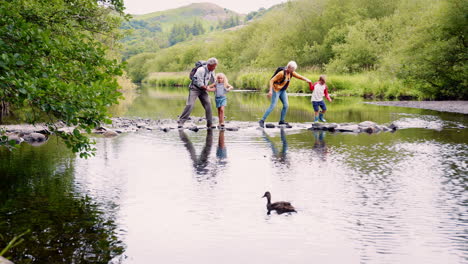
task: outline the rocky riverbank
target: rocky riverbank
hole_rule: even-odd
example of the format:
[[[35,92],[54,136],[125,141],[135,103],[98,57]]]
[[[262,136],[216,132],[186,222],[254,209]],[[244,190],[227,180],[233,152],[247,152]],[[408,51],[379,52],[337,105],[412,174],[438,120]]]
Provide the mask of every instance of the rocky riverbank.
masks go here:
[[[367,102],[368,104],[372,104],[386,106],[392,106],[403,107],[416,108],[432,110],[444,112],[452,112],[457,113],[468,114],[468,101],[385,101],[381,102]]]
[[[122,133],[129,133],[141,131],[159,131],[168,132],[172,130],[178,129],[176,120],[168,119],[157,120],[137,118],[135,119],[118,117],[112,119],[112,124],[94,129],[91,133],[107,137],[115,137]],[[334,123],[292,123],[289,125],[279,125],[271,123],[265,124],[265,129],[271,129],[278,128],[302,130],[300,129],[319,130],[323,130],[333,132],[365,133],[371,134],[380,132],[394,131],[399,127],[395,124],[385,125],[380,125],[370,121],[366,121],[358,124],[352,123],[344,123],[340,124]],[[47,140],[50,133],[48,129],[44,124],[32,125],[6,125],[0,126],[0,129],[6,132],[9,140],[13,140],[18,144],[22,142],[26,142],[32,145],[36,146],[44,144]],[[256,122],[251,122],[231,121],[226,124],[225,130],[230,131],[238,131],[244,129],[261,129]],[[193,117],[186,122],[183,129],[191,130],[196,132],[203,129],[207,129],[205,118],[199,117]],[[58,123],[59,131],[71,133],[75,127],[66,127]]]

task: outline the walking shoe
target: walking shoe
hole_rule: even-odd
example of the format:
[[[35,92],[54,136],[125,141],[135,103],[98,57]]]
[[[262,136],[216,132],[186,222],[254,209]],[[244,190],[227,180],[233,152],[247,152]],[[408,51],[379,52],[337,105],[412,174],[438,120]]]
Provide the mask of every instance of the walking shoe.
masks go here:
[[[314,120],[314,122],[318,122],[319,120],[318,116],[316,116]]]
[[[218,129],[223,130],[225,129],[225,125],[224,124],[220,124],[218,127]]]
[[[216,126],[214,125],[207,125],[207,129],[216,129]]]
[[[264,120],[260,120],[259,122],[259,126],[263,128],[264,128]]]
[[[279,125],[283,125],[290,126],[288,122],[283,121],[279,121]]]
[[[323,114],[319,114],[319,120],[323,122],[327,122],[326,121],[323,116]]]

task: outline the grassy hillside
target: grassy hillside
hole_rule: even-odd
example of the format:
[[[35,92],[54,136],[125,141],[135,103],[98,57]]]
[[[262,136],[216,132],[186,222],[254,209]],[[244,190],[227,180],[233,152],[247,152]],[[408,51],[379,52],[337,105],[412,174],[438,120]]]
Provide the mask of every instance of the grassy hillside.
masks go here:
[[[219,20],[224,20],[228,19],[232,16],[244,16],[235,12],[212,3],[194,3],[192,4],[178,8],[141,15],[133,15],[133,20],[141,21],[145,21],[149,23],[155,22],[159,22],[163,31],[169,31],[174,24],[191,24],[196,19],[201,20],[207,31],[210,26],[216,26]]]
[[[137,82],[147,77],[149,73],[166,71],[173,72],[186,71],[193,66],[194,61],[214,56],[221,62],[217,70],[229,73],[232,80],[249,73],[255,73],[265,69],[272,71],[277,67],[285,64],[290,60],[295,60],[299,65],[299,73],[304,66],[332,76],[343,76],[343,79],[357,79],[349,76],[360,75],[371,76],[372,78],[356,78],[361,81],[374,83],[364,90],[358,87],[362,94],[369,96],[376,95],[389,97],[415,96],[426,99],[468,99],[467,65],[468,51],[465,37],[468,33],[468,6],[465,0],[410,0],[406,1],[370,0],[297,0],[288,2],[236,31],[215,33],[178,44],[153,53],[140,54],[129,59],[128,67],[131,78]],[[406,87],[403,94],[401,87]]]
[[[123,23],[122,28],[127,30],[126,36],[122,41],[122,55],[124,59],[137,54],[145,52],[155,52],[159,50],[173,45],[180,42],[192,39],[195,36],[205,34],[206,32],[217,31],[237,26],[243,23],[245,15],[239,14],[235,12],[211,3],[195,3],[183,7],[140,15],[134,15],[130,21]]]

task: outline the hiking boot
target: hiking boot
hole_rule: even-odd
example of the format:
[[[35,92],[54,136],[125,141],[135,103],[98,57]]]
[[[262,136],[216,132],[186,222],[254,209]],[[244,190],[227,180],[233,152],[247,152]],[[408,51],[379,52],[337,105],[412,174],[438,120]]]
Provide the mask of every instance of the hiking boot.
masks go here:
[[[314,122],[318,122],[319,120],[318,116],[316,116],[314,120]]]
[[[289,126],[291,125],[287,122],[283,121],[279,121],[279,125],[282,125]]]
[[[259,122],[259,126],[263,128],[264,128],[264,120],[260,120]]]
[[[214,125],[207,125],[207,129],[216,129],[216,126]]]
[[[225,125],[224,124],[220,124],[218,127],[218,129],[223,130],[225,129]]]
[[[325,118],[324,120],[323,114],[319,114],[319,115],[318,119],[322,122],[326,122]]]

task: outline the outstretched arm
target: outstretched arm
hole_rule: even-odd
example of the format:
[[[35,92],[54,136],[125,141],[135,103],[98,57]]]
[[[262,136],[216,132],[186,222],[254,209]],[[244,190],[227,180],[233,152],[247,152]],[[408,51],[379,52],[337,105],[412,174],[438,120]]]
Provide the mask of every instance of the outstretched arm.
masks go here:
[[[312,81],[307,78],[303,76],[302,76],[299,74],[295,72],[292,72],[292,76],[298,79],[303,80],[309,83],[312,83],[310,82]]]
[[[217,85],[213,83],[213,84],[208,85],[206,89],[208,91],[212,92],[216,91],[215,85]]]

